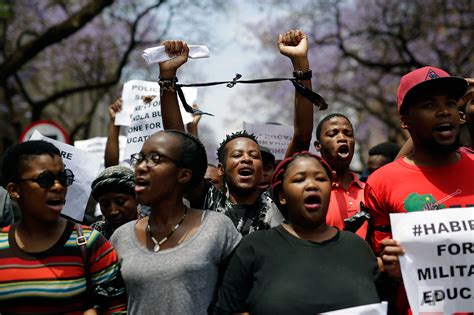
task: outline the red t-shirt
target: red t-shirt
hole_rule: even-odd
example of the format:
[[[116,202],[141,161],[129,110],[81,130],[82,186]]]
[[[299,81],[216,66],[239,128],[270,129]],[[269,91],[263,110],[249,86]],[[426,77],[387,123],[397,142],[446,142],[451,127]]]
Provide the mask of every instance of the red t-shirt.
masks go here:
[[[390,225],[389,213],[397,213],[427,210],[431,208],[468,207],[474,206],[474,155],[460,151],[461,157],[459,161],[451,165],[435,168],[414,166],[405,162],[404,157],[384,166],[372,174],[367,181],[365,191],[365,203],[373,218],[375,231],[371,238],[371,243],[376,253],[380,253],[380,243],[383,239],[391,237],[391,233],[378,231],[377,227]]]
[[[374,232],[370,237],[370,242],[377,256],[381,250],[381,240],[392,237],[391,232],[376,230],[385,228],[390,226],[389,213],[398,213],[455,207],[474,207],[474,155],[460,150],[460,160],[453,164],[441,167],[422,167],[410,165],[401,158],[384,166],[376,171],[368,178],[365,188],[365,204],[373,218]],[[408,304],[402,301],[407,299],[402,285],[397,298],[399,304],[404,304],[399,313],[409,313]]]
[[[333,182],[332,186],[330,202],[326,218],[327,225],[338,227],[342,231],[344,228],[344,219],[352,216],[360,210],[360,202],[364,202],[364,183],[360,181],[355,173],[352,173],[353,179],[347,191],[337,182]],[[365,239],[367,232],[368,224],[366,221],[355,233],[363,239]]]

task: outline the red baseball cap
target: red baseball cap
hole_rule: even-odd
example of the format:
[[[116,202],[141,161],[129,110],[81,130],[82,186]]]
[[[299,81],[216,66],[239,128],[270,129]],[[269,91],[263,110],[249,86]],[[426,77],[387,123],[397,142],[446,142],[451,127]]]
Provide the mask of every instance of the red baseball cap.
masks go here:
[[[397,93],[397,98],[398,112],[400,113],[401,108],[406,105],[406,100],[420,93],[431,92],[442,92],[443,94],[447,92],[452,95],[457,99],[461,98],[465,92],[468,86],[467,82],[464,78],[451,76],[450,74],[441,69],[430,66],[425,66],[425,67],[414,70],[405,75],[401,78]]]

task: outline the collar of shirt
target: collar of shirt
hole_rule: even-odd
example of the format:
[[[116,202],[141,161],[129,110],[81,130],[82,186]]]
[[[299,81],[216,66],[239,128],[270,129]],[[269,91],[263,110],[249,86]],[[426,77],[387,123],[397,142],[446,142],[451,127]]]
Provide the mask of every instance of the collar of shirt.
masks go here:
[[[351,172],[352,180],[349,186],[349,188],[354,185],[359,186],[359,188],[364,189],[365,185],[365,183],[361,182],[358,177],[354,172]],[[333,188],[340,188],[342,189],[340,182],[333,182],[332,185]]]

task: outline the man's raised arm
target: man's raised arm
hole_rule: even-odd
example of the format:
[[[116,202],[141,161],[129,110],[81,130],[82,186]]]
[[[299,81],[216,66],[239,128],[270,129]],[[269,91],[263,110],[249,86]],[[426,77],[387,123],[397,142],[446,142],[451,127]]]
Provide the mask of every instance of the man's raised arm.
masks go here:
[[[278,39],[278,46],[280,53],[288,57],[292,61],[295,76],[301,78],[300,82],[305,86],[312,90],[311,81],[311,70],[309,69],[308,52],[308,44],[306,35],[301,30],[292,30],[280,35]],[[313,103],[295,90],[294,115],[294,130],[293,137],[286,151],[285,157],[291,156],[296,152],[308,150],[310,146],[313,127]]]

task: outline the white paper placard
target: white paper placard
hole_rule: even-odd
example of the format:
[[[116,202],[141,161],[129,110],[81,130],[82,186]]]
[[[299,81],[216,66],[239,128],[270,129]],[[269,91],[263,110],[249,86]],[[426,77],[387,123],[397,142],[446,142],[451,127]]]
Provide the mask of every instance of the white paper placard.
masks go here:
[[[162,125],[161,110],[160,106],[153,101],[149,103],[144,103],[143,100],[139,100],[138,104],[135,109],[132,116],[132,121],[127,130],[127,139],[125,148],[124,159],[125,163],[130,163],[130,157],[132,154],[140,152],[144,142],[153,134],[163,129]]]
[[[421,312],[441,312],[445,314],[450,314],[456,312],[468,312],[474,310],[474,208],[449,208],[449,209],[390,214],[393,239],[399,241],[406,254],[400,257],[400,263],[404,284],[413,314],[417,314]]]
[[[71,145],[48,138],[43,136],[39,131],[35,131],[29,140],[42,140],[47,141],[53,144],[61,151],[61,155],[66,168],[68,168],[72,170],[74,174],[74,181],[72,185],[68,187],[66,198],[66,202],[61,212],[62,214],[82,222],[91,190],[91,184],[98,174],[99,170],[100,162],[93,154],[84,151]]]
[[[387,310],[388,304],[387,302],[380,302],[382,303],[377,303],[348,308],[339,310],[322,313],[319,314],[324,315],[378,315],[383,315],[387,314]]]
[[[143,98],[141,97],[153,95],[158,96],[160,95],[160,88],[157,82],[152,81],[136,80],[132,80],[127,82],[123,85],[122,96],[122,110],[116,114],[115,121],[115,125],[120,125],[129,126],[131,122],[131,116],[134,110],[138,103],[137,102]],[[159,107],[159,97],[155,97],[154,101]]]
[[[284,125],[279,125],[259,123],[250,123],[243,121],[243,129],[250,133],[253,133],[257,138],[259,144],[268,147],[271,151],[277,160],[283,160],[288,146],[292,138],[293,134],[293,127]]]
[[[74,146],[84,151],[94,154],[95,158],[101,161],[100,163],[99,172],[104,170],[104,160],[105,150],[107,139],[107,137],[96,137],[88,139],[82,140],[78,140],[74,142]],[[126,136],[120,135],[119,138],[119,163],[123,161],[124,157],[126,141]]]
[[[140,104],[139,101],[145,96],[156,96],[152,102],[154,106],[160,106],[160,89],[158,83],[153,81],[135,80],[127,81],[123,86],[122,95],[122,110],[116,113],[115,121],[115,125],[119,126],[129,126],[131,123],[132,115],[136,107]],[[196,100],[198,93],[198,89],[193,87],[183,87],[182,89],[186,99],[186,102],[191,106]],[[192,119],[192,114],[185,111],[178,97],[180,109],[184,124],[189,123]]]

